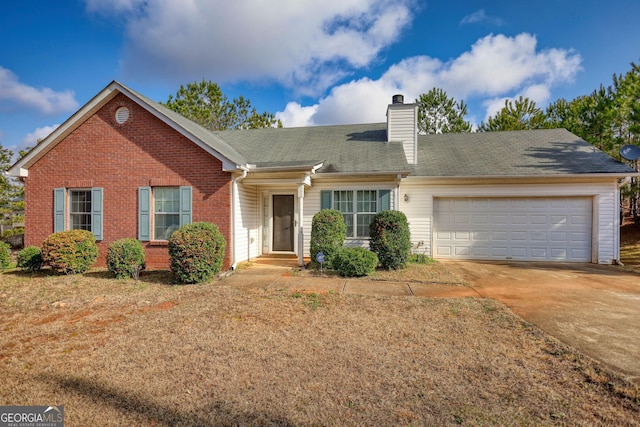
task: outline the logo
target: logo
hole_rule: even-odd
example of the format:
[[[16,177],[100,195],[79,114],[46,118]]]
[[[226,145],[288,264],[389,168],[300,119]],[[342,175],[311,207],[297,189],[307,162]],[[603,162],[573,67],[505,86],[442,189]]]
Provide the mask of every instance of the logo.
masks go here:
[[[0,406],[0,427],[64,427],[64,406]]]

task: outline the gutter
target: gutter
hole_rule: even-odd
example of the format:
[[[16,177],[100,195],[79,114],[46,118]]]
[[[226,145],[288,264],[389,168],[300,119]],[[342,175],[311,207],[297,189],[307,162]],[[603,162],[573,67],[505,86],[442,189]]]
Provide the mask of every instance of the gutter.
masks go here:
[[[231,269],[235,270],[237,266],[237,261],[236,263],[237,256],[236,252],[237,248],[236,241],[236,201],[238,197],[237,193],[238,183],[246,177],[248,173],[248,169],[245,167],[239,167],[242,171],[241,175],[233,178],[232,181],[232,216],[231,220],[232,224],[232,262]]]

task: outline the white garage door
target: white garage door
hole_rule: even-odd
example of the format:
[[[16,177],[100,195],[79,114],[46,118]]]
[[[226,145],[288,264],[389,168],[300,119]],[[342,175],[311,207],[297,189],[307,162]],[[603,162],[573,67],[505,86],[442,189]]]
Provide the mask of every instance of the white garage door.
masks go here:
[[[591,262],[592,199],[586,197],[574,198],[446,198],[434,199],[434,258],[483,259]]]

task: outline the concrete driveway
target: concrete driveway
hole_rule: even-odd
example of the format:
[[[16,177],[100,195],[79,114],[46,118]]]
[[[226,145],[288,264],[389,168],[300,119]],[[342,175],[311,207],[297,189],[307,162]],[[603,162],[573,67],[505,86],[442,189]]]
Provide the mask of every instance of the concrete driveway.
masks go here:
[[[640,275],[626,272],[619,267],[590,264],[565,263],[495,262],[447,261],[445,265],[454,273],[466,280],[481,297],[493,298],[504,303],[515,313],[527,321],[536,325],[551,335],[624,374],[636,383],[640,383]]]

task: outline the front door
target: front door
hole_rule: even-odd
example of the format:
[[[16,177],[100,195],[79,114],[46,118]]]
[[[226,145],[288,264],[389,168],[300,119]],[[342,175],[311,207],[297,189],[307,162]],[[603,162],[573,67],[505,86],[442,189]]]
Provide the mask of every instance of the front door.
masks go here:
[[[273,195],[273,244],[272,251],[294,252],[294,195]]]

